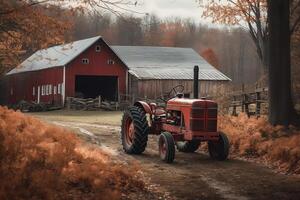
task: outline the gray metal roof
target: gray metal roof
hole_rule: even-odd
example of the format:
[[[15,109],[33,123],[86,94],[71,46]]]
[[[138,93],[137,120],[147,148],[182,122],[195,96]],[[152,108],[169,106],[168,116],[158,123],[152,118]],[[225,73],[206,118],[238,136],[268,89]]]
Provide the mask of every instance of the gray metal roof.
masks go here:
[[[199,67],[199,80],[231,80],[208,63],[191,48],[156,47],[144,46],[111,46],[112,49],[129,69],[129,73],[135,76],[139,79],[177,79],[182,80],[193,79],[193,67],[198,64]],[[7,75],[24,72],[41,70],[53,67],[58,67],[66,65],[101,38],[101,36],[95,37],[77,41],[70,43],[52,47],[47,49],[39,50],[14,69],[10,71]]]
[[[70,43],[57,46],[51,47],[47,49],[40,50],[36,52],[17,67],[7,73],[8,75],[22,72],[35,71],[48,68],[55,67],[63,66],[67,64],[75,58],[81,53],[92,45],[98,40],[102,37],[99,36],[82,40],[81,40]]]
[[[193,79],[193,69],[195,65],[199,65],[199,80],[231,80],[207,62],[198,54],[194,50],[190,48],[159,47],[141,46],[110,46],[114,51],[127,66],[130,70],[128,71],[139,79],[180,79],[182,80]]]

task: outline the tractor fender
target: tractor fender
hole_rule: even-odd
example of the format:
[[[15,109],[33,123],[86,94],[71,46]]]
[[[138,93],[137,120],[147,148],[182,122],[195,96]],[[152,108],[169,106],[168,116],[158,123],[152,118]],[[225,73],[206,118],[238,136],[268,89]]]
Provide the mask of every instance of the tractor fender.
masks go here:
[[[135,106],[142,108],[145,112],[145,113],[152,114],[152,112],[151,108],[149,104],[143,101],[138,101],[134,103],[134,107]]]

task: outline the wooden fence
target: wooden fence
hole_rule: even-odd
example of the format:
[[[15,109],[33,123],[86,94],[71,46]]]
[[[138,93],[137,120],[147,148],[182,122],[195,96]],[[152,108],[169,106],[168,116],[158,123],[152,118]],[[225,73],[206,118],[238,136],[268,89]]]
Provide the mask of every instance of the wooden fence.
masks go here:
[[[242,112],[245,112],[248,116],[252,115],[256,115],[258,118],[261,114],[261,105],[263,104],[267,104],[268,102],[268,88],[256,88],[255,90],[251,92],[239,91],[233,92],[231,95],[232,100],[231,101],[230,107],[232,107],[232,115],[237,115],[237,107],[241,107]],[[252,104],[256,105],[255,106],[255,111],[253,112],[249,111],[249,106]]]

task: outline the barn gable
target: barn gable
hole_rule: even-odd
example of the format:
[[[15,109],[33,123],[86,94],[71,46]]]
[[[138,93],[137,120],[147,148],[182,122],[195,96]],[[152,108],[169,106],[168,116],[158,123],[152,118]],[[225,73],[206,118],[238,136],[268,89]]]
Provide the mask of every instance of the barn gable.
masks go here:
[[[14,104],[22,100],[28,101],[49,103],[63,105],[67,97],[73,97],[79,94],[86,98],[93,98],[100,95],[105,99],[117,101],[120,94],[125,94],[127,89],[127,77],[128,71],[126,66],[100,36],[91,38],[57,46],[51,47],[47,49],[39,50],[14,69],[7,73],[7,78],[9,90],[7,93],[9,104]]]

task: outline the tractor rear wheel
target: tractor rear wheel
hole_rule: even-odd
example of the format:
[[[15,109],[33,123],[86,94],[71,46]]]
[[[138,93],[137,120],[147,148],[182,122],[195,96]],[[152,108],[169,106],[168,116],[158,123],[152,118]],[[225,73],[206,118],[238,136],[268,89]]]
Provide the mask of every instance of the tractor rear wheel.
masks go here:
[[[208,146],[209,154],[211,158],[216,159],[222,161],[227,159],[229,152],[229,141],[227,137],[224,133],[219,133],[220,136],[218,141],[208,141]]]
[[[196,140],[191,140],[193,141],[181,141],[176,143],[176,144],[178,151],[187,153],[191,153],[196,151],[199,147],[200,145],[200,141]]]
[[[147,145],[149,128],[145,112],[140,108],[135,106],[131,106],[124,112],[122,120],[121,133],[121,139],[124,151],[129,154],[141,154],[145,149]]]
[[[173,137],[169,132],[164,132],[160,135],[159,140],[159,150],[160,158],[167,163],[172,163],[175,157],[175,145]]]

